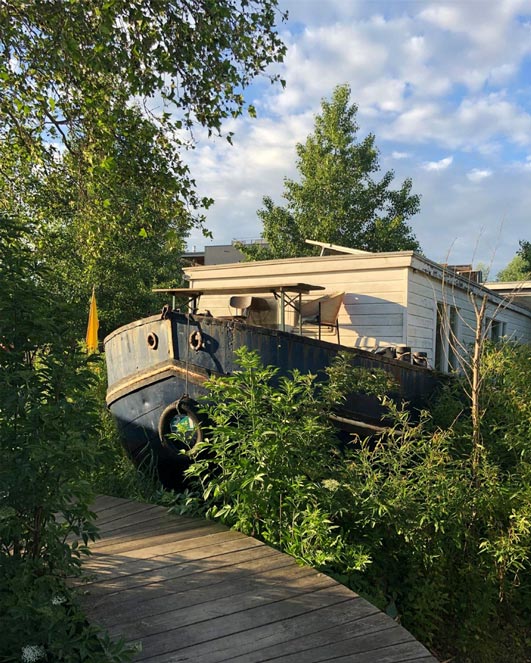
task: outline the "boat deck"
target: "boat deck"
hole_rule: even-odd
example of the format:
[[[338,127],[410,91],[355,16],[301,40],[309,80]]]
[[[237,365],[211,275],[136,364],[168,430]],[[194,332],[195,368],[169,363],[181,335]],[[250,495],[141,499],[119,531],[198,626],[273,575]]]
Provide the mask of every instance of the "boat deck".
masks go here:
[[[212,663],[216,662],[247,663],[274,661],[285,663],[314,663],[321,661],[368,663],[436,663],[436,659],[401,626],[350,590],[311,568],[298,565],[292,558],[271,548],[256,540],[206,520],[186,518],[168,514],[165,508],[116,498],[99,497],[94,506],[102,539],[91,545],[93,554],[83,565],[92,578],[85,588],[83,603],[91,621],[107,628],[112,635],[132,643],[141,642],[142,649],[134,660],[154,663],[165,662]]]

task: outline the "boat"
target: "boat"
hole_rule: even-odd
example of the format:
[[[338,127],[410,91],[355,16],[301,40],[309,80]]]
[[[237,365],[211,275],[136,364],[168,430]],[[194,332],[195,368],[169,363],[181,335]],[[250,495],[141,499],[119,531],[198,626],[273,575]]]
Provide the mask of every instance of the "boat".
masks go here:
[[[243,346],[258,352],[264,365],[278,366],[280,374],[287,375],[294,369],[315,374],[323,379],[325,369],[339,352],[348,352],[353,366],[370,370],[383,369],[393,376],[398,386],[396,397],[407,401],[411,410],[420,410],[440,384],[440,376],[428,368],[405,361],[393,358],[388,351],[382,355],[313,338],[291,331],[248,324],[246,320],[237,317],[226,319],[176,310],[167,304],[159,314],[136,321],[114,331],[104,340],[108,377],[107,404],[118,425],[120,435],[127,452],[135,463],[140,464],[151,458],[155,464],[161,481],[168,488],[181,489],[184,485],[183,472],[190,462],[181,447],[168,434],[185,426],[191,438],[200,439],[203,422],[198,400],[206,394],[205,381],[212,376],[228,376],[237,368],[235,351]],[[386,413],[376,398],[352,393],[336,414],[336,420],[344,430],[378,430]]]

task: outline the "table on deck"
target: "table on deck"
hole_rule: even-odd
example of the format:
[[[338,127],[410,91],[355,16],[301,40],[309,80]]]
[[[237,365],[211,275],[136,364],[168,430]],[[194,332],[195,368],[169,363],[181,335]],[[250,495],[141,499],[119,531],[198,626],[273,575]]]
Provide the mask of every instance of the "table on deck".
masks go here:
[[[153,289],[153,292],[172,294],[172,307],[175,308],[175,297],[186,297],[188,307],[193,312],[197,309],[199,300],[202,295],[222,295],[273,294],[275,298],[280,301],[280,328],[285,332],[285,312],[288,305],[298,313],[301,307],[302,295],[315,291],[324,290],[324,286],[313,285],[304,283],[278,284],[256,286],[230,287],[186,288],[161,288]]]
[[[401,626],[350,590],[311,568],[297,565],[293,559],[252,538],[230,530],[217,523],[171,515],[164,508],[115,498],[99,497],[94,506],[102,539],[91,545],[93,554],[83,565],[93,579],[84,587],[83,604],[91,621],[107,628],[113,637],[123,636],[127,642],[142,642],[142,650],[134,660],[154,663],[185,662],[192,663],[255,663],[269,661],[280,663],[314,663],[332,660],[336,663],[396,663],[401,662],[436,663],[436,659]]]

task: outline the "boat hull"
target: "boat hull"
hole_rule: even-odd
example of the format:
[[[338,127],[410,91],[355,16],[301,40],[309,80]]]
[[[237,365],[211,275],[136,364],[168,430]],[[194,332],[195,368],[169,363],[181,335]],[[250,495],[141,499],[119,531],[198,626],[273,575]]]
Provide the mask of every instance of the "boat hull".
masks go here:
[[[163,421],[170,405],[180,402],[193,405],[206,392],[204,381],[214,375],[229,375],[237,368],[235,350],[244,346],[259,353],[264,365],[278,366],[280,375],[286,375],[295,369],[316,374],[324,379],[324,371],[340,350],[350,352],[353,366],[369,369],[383,369],[393,376],[398,386],[396,397],[408,400],[412,409],[421,409],[440,383],[437,375],[429,370],[399,361],[383,358],[371,353],[264,327],[254,327],[238,321],[168,312],[162,316],[153,316],[120,328],[105,339],[108,381],[107,403],[117,422],[121,437],[129,454],[137,463],[153,457],[161,480],[167,487],[182,488],[182,475],[187,463],[187,458],[166,439],[167,423]],[[342,420],[364,422],[369,425],[378,425],[385,413],[376,398],[353,393],[339,411]]]

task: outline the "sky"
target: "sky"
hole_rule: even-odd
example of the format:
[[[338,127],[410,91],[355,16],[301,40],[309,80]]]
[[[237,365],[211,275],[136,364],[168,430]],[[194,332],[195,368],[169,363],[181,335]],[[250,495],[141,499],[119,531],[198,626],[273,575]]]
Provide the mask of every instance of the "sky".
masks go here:
[[[514,257],[520,239],[531,239],[531,0],[416,0],[279,0],[279,9],[290,12],[288,20],[278,26],[288,51],[283,64],[270,70],[285,79],[287,86],[271,85],[266,78],[259,79],[246,91],[247,100],[256,106],[258,118],[242,117],[226,123],[225,130],[234,132],[232,147],[226,140],[199,138],[196,149],[189,156],[189,164],[201,194],[213,197],[216,202],[207,212],[206,227],[214,234],[210,241],[194,230],[189,240],[189,249],[259,238],[263,227],[256,213],[266,194],[282,205],[283,178],[298,179],[295,147],[311,133],[322,99],[329,99],[336,85],[347,83],[351,86],[351,99],[358,107],[359,140],[374,132],[380,153],[381,174],[393,169],[397,189],[407,176],[413,180],[413,191],[421,196],[421,212],[409,220],[425,255],[432,260],[454,264],[484,263],[492,277]]]

